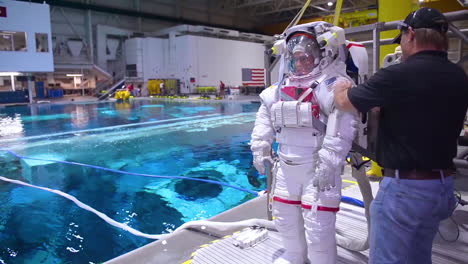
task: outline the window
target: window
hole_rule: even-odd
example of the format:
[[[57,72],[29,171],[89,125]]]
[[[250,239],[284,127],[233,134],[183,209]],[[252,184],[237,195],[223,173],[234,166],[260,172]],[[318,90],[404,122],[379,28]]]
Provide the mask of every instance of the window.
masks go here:
[[[17,51],[27,51],[26,34],[25,32],[15,32],[13,35],[14,46],[14,50]]]
[[[0,76],[0,91],[12,91],[11,77],[9,75],[8,77],[4,76],[5,77]]]
[[[135,64],[127,64],[126,67],[126,76],[129,77],[138,77],[137,69],[137,65]]]
[[[11,34],[9,33],[5,33],[5,31],[0,31],[0,51],[12,51],[13,43],[13,38]]]
[[[48,38],[48,34],[46,33],[35,33],[36,45],[36,52],[49,52]]]
[[[0,51],[27,51],[26,33],[25,32],[5,31],[0,30]]]

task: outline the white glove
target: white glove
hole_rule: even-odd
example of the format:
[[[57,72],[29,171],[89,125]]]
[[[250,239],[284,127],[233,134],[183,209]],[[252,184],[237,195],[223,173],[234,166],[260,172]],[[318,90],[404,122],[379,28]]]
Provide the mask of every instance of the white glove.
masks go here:
[[[265,162],[268,162],[269,164],[269,168],[270,170],[273,163],[273,160],[270,153],[270,155],[264,155],[264,153],[253,153],[253,164],[257,170],[260,174],[265,175]]]
[[[253,141],[251,147],[251,149],[253,153],[253,164],[259,173],[263,175],[265,174],[265,167],[264,162],[267,161],[271,163],[269,164],[273,164],[272,152],[271,147],[271,143],[270,143],[266,141]]]
[[[314,187],[317,187],[319,191],[323,191],[328,190],[336,186],[335,177],[335,169],[329,167],[323,163],[320,163],[317,169],[316,168],[315,179],[314,177],[313,183]]]

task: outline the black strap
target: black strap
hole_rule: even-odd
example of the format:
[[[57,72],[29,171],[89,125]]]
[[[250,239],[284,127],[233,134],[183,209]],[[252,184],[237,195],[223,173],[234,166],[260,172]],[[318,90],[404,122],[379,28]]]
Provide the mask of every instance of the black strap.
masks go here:
[[[373,153],[367,149],[359,145],[355,142],[353,140],[351,151],[354,151],[360,153],[360,154],[369,158],[373,160],[375,160],[375,156],[374,153]],[[326,131],[327,125],[320,120],[314,116],[312,116],[312,123],[315,129],[316,129],[324,135],[326,135]]]

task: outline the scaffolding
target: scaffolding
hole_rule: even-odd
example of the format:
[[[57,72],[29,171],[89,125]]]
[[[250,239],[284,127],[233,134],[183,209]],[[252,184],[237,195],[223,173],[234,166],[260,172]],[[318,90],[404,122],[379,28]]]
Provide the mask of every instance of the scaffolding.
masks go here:
[[[358,42],[368,47],[368,46],[372,46],[372,73],[374,73],[380,68],[379,64],[380,52],[380,46],[392,44],[393,39],[380,39],[380,32],[382,32],[396,29],[401,21],[394,21],[390,22],[382,22],[356,27],[346,28],[345,33],[347,37],[351,36],[354,34],[372,32],[372,40]],[[468,37],[466,34],[468,29],[460,29],[454,26],[452,22],[459,21],[468,21],[468,10],[457,11],[444,13],[447,19],[451,22],[449,26],[449,37],[456,37],[460,39],[458,50],[459,51],[457,64],[461,63],[468,59],[468,55],[463,57],[463,44],[468,42]],[[278,57],[272,62],[270,56],[266,52],[265,58],[266,80],[266,85],[271,86],[271,73],[275,67],[279,59]],[[269,49],[271,45],[267,45],[267,49]]]

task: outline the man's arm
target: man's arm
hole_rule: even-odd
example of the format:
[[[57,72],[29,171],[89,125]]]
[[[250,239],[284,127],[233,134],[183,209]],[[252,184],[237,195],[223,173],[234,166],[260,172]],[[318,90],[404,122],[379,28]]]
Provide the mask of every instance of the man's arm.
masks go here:
[[[334,86],[334,99],[335,105],[339,110],[344,111],[353,112],[351,111],[356,111],[358,110],[354,107],[349,99],[348,94],[348,90],[352,87],[352,83],[349,80],[344,79],[337,81],[337,82]]]
[[[394,65],[387,68],[381,69],[373,75],[370,79],[363,83],[351,88],[352,84],[349,80],[341,80],[334,85],[334,99],[335,107],[343,111],[352,111],[356,109],[360,112],[364,113],[375,107],[381,107],[389,104],[390,103],[395,103],[402,98],[402,94],[404,94],[403,88],[405,88],[397,81],[403,79],[402,75],[406,74],[400,65]]]

